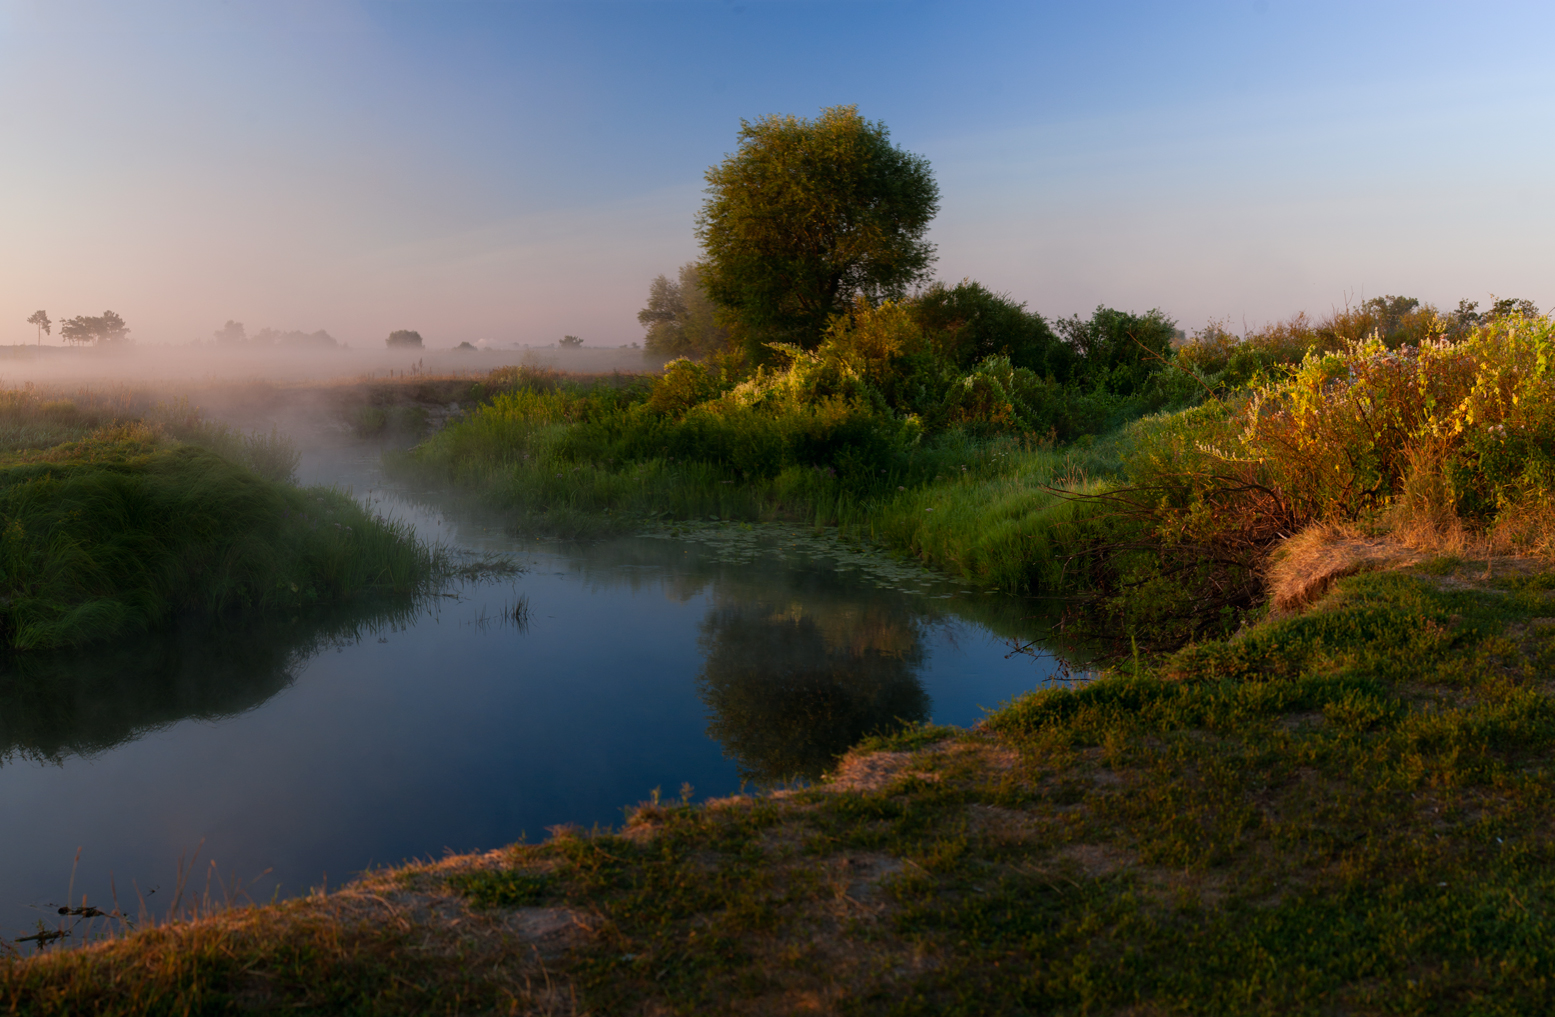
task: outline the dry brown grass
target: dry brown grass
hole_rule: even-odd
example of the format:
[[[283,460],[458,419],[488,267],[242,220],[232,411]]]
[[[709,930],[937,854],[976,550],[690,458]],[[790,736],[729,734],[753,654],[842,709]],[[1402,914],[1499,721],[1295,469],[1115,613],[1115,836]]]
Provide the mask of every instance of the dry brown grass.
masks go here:
[[[1271,556],[1265,579],[1273,612],[1278,615],[1296,613],[1315,602],[1340,579],[1360,572],[1400,567],[1417,563],[1427,557],[1424,551],[1403,544],[1391,535],[1368,536],[1352,525],[1322,522],[1311,525],[1282,543]]]
[[[1555,523],[1545,511],[1508,512],[1489,532],[1475,534],[1466,529],[1454,512],[1441,510],[1440,503],[1404,501],[1389,514],[1390,529],[1371,534],[1350,523],[1316,522],[1280,544],[1271,554],[1265,570],[1265,584],[1274,618],[1298,613],[1316,602],[1340,579],[1363,572],[1407,568],[1435,559],[1459,559],[1475,562],[1486,578],[1497,574],[1526,573],[1547,567],[1555,551]]]
[[[559,955],[591,936],[588,917],[563,907],[523,907],[477,911],[447,887],[448,875],[503,865],[502,851],[374,873],[341,890],[263,907],[233,907],[192,919],[172,921],[77,949],[55,950],[0,967],[0,1013],[122,1013],[302,1009],[312,1012],[493,1012],[551,1017],[579,1013],[573,988],[550,970]]]

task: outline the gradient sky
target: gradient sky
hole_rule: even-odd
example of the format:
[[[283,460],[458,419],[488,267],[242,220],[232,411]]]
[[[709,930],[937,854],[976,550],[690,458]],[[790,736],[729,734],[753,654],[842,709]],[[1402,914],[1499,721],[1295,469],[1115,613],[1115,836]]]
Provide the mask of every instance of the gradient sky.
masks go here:
[[[596,346],[633,342],[650,278],[697,256],[692,229],[706,168],[734,149],[740,119],[852,103],[933,165],[943,196],[934,230],[941,279],[975,278],[1052,317],[1109,306],[1164,310],[1191,332],[1213,317],[1251,324],[1384,294],[1410,294],[1447,307],[1496,294],[1554,304],[1555,64],[1546,54],[1555,18],[1549,5],[1226,3],[607,2],[99,2],[0,0],[0,343],[33,341],[25,317],[41,306],[56,318],[117,310],[142,342],[189,342],[236,318],[250,327],[325,329],[350,344],[378,346],[391,328],[418,328],[433,347],[483,339],[544,344],[571,333]]]

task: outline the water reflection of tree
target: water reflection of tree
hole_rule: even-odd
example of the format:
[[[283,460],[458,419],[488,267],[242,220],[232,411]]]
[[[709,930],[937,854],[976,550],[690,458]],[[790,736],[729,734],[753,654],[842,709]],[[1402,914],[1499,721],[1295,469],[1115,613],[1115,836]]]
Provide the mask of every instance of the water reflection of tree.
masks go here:
[[[742,777],[760,782],[816,777],[863,736],[928,718],[929,699],[916,673],[923,656],[917,624],[884,607],[827,605],[831,609],[746,602],[715,607],[701,625],[705,662],[698,686],[711,715],[708,731],[738,763]]]
[[[230,625],[183,626],[124,641],[69,651],[0,655],[0,764],[13,757],[57,762],[70,755],[91,755],[186,719],[216,719],[256,708],[293,682],[301,665],[320,650],[406,621],[416,610],[410,597],[387,601],[363,602],[322,610],[300,618],[275,618]]]

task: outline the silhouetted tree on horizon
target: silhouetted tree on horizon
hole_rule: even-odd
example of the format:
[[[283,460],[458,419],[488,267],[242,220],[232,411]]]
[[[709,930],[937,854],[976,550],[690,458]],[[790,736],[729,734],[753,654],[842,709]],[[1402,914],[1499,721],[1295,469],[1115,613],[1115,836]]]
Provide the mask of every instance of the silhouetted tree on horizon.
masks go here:
[[[41,337],[43,333],[52,334],[52,323],[45,310],[38,310],[31,315],[26,321],[38,327],[38,343],[41,347]]]

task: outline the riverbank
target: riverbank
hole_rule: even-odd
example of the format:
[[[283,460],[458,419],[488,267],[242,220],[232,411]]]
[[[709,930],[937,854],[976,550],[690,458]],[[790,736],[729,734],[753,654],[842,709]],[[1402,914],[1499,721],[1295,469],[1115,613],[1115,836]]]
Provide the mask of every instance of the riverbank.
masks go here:
[[[632,1014],[673,1012],[968,1013],[1530,1013],[1548,1007],[1555,962],[1549,919],[1555,715],[1547,680],[1555,644],[1555,576],[1526,558],[1432,558],[1338,580],[1309,610],[1165,657],[1130,659],[1089,685],[1028,694],[971,730],[925,728],[858,746],[818,788],[695,804],[645,802],[617,830],[556,830],[546,842],[374,872],[344,890],[272,906],[236,910],[0,966],[0,1003],[14,1013],[170,1012],[262,1009]]]
[[[185,402],[131,389],[54,392],[31,387],[0,392],[0,640],[11,650],[31,650],[80,645],[147,630],[180,615],[208,618],[243,610],[290,613],[370,592],[404,593],[425,585],[439,569],[436,553],[401,527],[371,514],[346,494],[327,488],[300,489],[291,483],[298,452],[280,433],[246,433],[209,421]]]
[[[524,369],[503,377],[503,387],[385,467],[403,479],[470,492],[527,531],[577,535],[617,531],[660,519],[796,520],[863,536],[971,582],[1012,593],[1065,599],[1091,633],[1113,639],[1112,652],[1165,651],[1232,633],[1267,603],[1266,574],[1296,536],[1334,526],[1438,551],[1482,542],[1497,553],[1549,554],[1555,499],[1549,454],[1555,422],[1547,375],[1555,342],[1555,320],[1512,314],[1456,331],[1438,317],[1417,345],[1391,345],[1378,334],[1336,343],[1320,338],[1273,356],[1255,335],[1233,345],[1235,354],[1264,357],[1258,370],[1232,384],[1223,370],[1209,372],[1206,338],[1137,366],[1143,375],[1115,392],[1097,379],[1057,382],[995,355],[963,365],[903,307],[887,304],[836,321],[815,351],[775,346],[781,366],[672,361],[659,377],[576,378]]]
[[[567,538],[598,537],[676,521],[800,522],[871,540],[890,550],[911,555],[951,576],[1006,593],[1027,594],[1068,588],[1062,576],[1065,527],[1094,514],[1094,507],[1072,497],[1099,491],[1119,474],[1124,454],[1136,439],[1132,428],[1059,446],[1034,436],[950,429],[882,453],[863,474],[831,460],[850,455],[846,435],[830,457],[748,470],[703,445],[761,445],[770,435],[676,437],[672,425],[651,420],[652,401],[664,382],[628,375],[587,377],[520,370],[490,377],[481,395],[410,452],[386,457],[385,468],[404,483],[471,492],[522,530]],[[407,419],[426,408],[406,389],[396,410],[386,389],[373,410],[357,411],[374,422]]]

